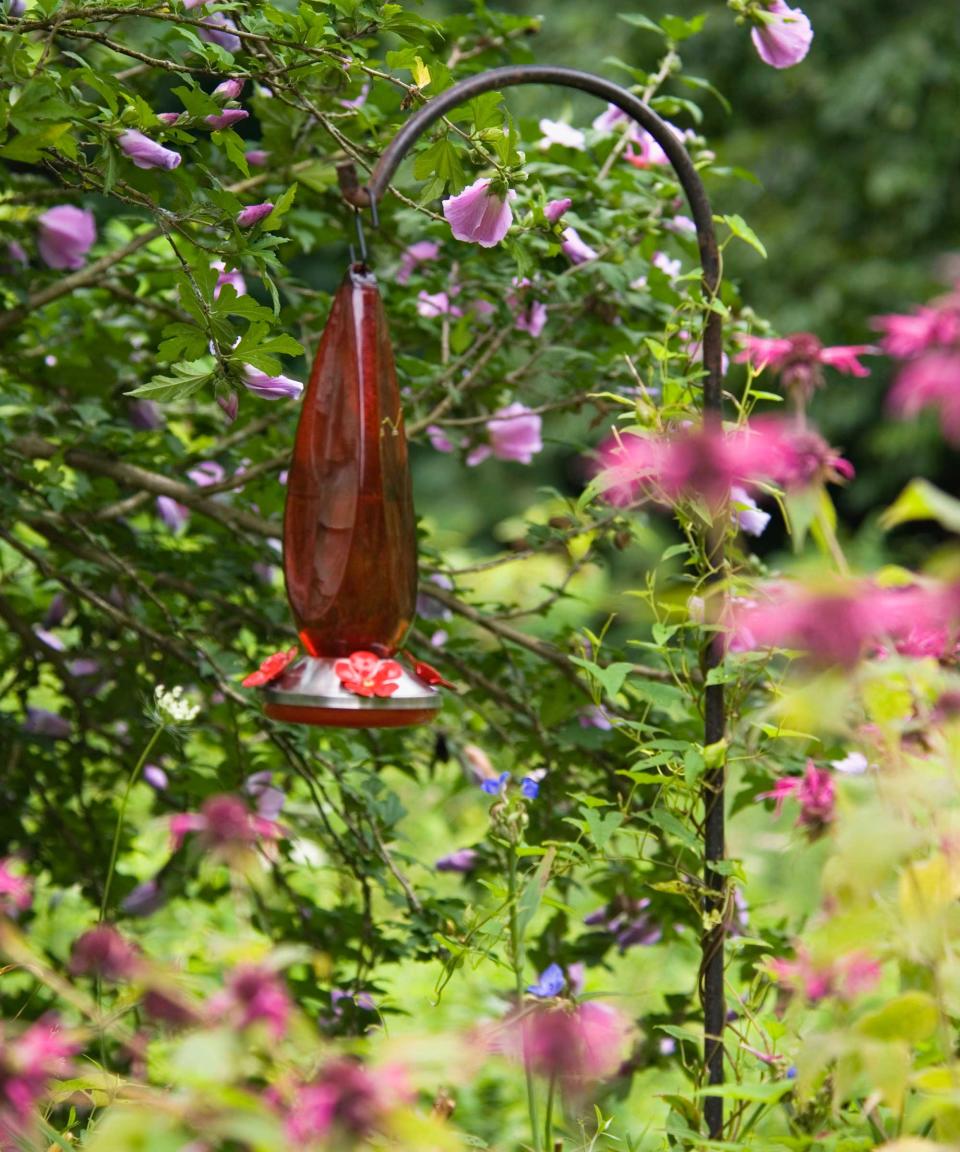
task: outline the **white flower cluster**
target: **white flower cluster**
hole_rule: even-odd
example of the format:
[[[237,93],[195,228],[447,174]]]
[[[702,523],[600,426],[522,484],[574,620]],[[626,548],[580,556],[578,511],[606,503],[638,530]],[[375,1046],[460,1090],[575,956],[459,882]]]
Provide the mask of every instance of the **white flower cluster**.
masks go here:
[[[164,685],[157,685],[155,689],[155,699],[158,710],[175,723],[188,723],[194,720],[200,711],[200,705],[195,704],[184,698],[184,689],[180,685],[168,690]]]

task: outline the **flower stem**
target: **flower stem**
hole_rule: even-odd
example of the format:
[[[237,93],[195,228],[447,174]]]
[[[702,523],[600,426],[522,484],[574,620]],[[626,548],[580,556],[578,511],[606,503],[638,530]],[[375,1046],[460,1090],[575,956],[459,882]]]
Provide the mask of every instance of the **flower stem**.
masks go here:
[[[553,1110],[555,1097],[556,1081],[556,1073],[550,1076],[546,1105],[544,1128],[544,1145],[546,1152],[550,1152],[553,1144]]]
[[[98,922],[102,922],[106,915],[113,876],[115,870],[123,824],[130,793],[147,759],[164,729],[161,724],[154,731],[130,775],[123,795],[112,845],[110,859],[99,913]]]
[[[524,989],[523,970],[523,943],[520,932],[517,911],[517,861],[515,845],[510,845],[508,849],[509,853],[508,874],[510,948],[515,978],[515,985],[518,1010],[522,1007]],[[525,1072],[528,1112],[534,1152],[541,1152],[541,1144],[537,1113],[533,1074],[526,1056],[526,1044],[522,1039],[523,1049],[523,1060]],[[523,1033],[521,1024],[521,1038]]]

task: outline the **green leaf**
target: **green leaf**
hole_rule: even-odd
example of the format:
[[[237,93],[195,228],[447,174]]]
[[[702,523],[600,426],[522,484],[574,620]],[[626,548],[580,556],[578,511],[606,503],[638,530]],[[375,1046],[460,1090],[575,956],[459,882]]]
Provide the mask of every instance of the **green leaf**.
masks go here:
[[[618,13],[618,19],[634,27],[653,32],[662,38],[665,34],[664,29],[652,20],[642,14],[624,13]]]
[[[934,520],[949,531],[960,533],[960,501],[944,492],[925,479],[915,477],[903,490],[894,502],[880,517],[881,526],[886,530],[908,522]]]
[[[688,20],[672,15],[665,15],[660,21],[660,26],[668,37],[675,42],[679,42],[689,38],[698,33],[703,28],[708,15],[704,13],[695,16]]]
[[[739,215],[733,214],[714,218],[726,224],[729,228],[732,234],[741,239],[753,248],[766,260],[767,254],[766,249],[755,233]]]
[[[891,1000],[878,1009],[863,1016],[856,1022],[855,1030],[862,1035],[885,1041],[902,1040],[912,1044],[920,1043],[935,1034],[939,1019],[939,1011],[935,1000],[929,994],[919,991],[908,991]]]
[[[791,1079],[772,1082],[732,1084],[724,1085],[710,1085],[699,1090],[697,1095],[761,1103],[773,1103],[780,1100],[794,1090],[796,1084]]]
[[[603,813],[588,807],[582,807],[580,811],[589,829],[590,835],[599,849],[603,851],[614,832],[621,826],[624,820],[623,814],[618,811]]]
[[[213,362],[211,358],[173,365],[173,376],[157,376],[147,383],[125,394],[129,396],[148,398],[162,403],[183,399],[193,394],[214,378]]]
[[[586,669],[593,680],[600,684],[606,696],[612,700],[620,691],[627,677],[634,667],[633,663],[625,662],[614,662],[604,668],[593,662],[581,658],[573,657],[571,661]]]
[[[428,149],[417,156],[414,162],[414,175],[417,180],[424,180],[432,177],[436,180],[451,184],[456,189],[462,188],[464,181],[464,172],[458,151],[448,137],[444,136],[433,143]]]

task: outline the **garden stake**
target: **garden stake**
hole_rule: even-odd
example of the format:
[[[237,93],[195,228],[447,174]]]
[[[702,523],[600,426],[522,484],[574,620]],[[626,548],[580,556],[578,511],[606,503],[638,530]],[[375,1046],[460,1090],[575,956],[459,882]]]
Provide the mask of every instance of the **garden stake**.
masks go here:
[[[341,191],[353,208],[370,208],[375,226],[377,207],[405,155],[427,129],[448,112],[475,97],[512,86],[531,84],[557,85],[589,92],[621,109],[653,137],[665,153],[684,190],[695,222],[703,279],[705,318],[703,338],[703,419],[708,428],[719,426],[722,418],[722,335],[720,313],[712,306],[720,285],[720,264],[711,208],[703,183],[684,146],[668,125],[634,94],[607,79],[568,68],[548,66],[510,66],[482,72],[456,84],[425,103],[400,130],[378,160],[365,186],[360,185],[352,162],[338,167]],[[709,1086],[723,1083],[723,1034],[726,1013],[724,988],[725,886],[722,874],[713,867],[725,855],[724,764],[711,762],[703,778],[705,872],[704,929],[701,941],[700,995],[704,1014],[704,1062]],[[706,682],[704,712],[704,746],[718,746],[725,732],[723,685]],[[721,513],[714,521],[705,538],[709,580],[719,580],[723,563],[724,520]],[[723,1134],[723,1099],[709,1095],[703,1102],[709,1137],[720,1140]],[[719,664],[722,654],[720,638],[714,630],[708,631],[702,657],[704,675]],[[711,619],[719,617],[714,603]]]

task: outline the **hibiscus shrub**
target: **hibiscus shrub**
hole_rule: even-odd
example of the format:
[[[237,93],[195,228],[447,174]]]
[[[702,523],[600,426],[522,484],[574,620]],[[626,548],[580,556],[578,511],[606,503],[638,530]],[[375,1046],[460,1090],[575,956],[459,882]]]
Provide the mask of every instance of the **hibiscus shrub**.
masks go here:
[[[437,24],[407,3],[113,5],[6,0],[3,39],[0,372],[3,387],[0,690],[0,1148],[137,1150],[703,1148],[707,1096],[724,1097],[724,1147],[934,1150],[960,1141],[957,1089],[960,686],[958,669],[960,503],[921,477],[856,536],[837,520],[832,493],[857,477],[809,418],[814,392],[848,388],[885,354],[898,361],[889,417],[940,420],[946,441],[958,441],[960,297],[951,292],[907,314],[862,320],[862,344],[829,348],[814,334],[773,335],[740,296],[738,252],[764,246],[740,215],[717,216],[725,275],[718,295],[704,299],[692,222],[662,148],[617,111],[551,99],[538,123],[512,95],[483,95],[436,125],[401,172],[367,237],[389,314],[417,491],[421,580],[417,619],[396,661],[358,650],[334,669],[345,692],[389,698],[408,666],[445,696],[437,721],[404,731],[312,730],[266,720],[257,697],[298,657],[278,557],[284,486],[301,390],[355,226],[337,191],[336,165],[350,158],[364,173],[415,106],[476,70],[529,59],[538,20],[478,4]],[[704,21],[632,15],[649,55],[617,66],[617,75],[675,127],[712,192],[728,178],[699,130],[710,81],[681,72],[680,51]],[[814,33],[804,12],[778,0],[729,0],[742,31],[743,69],[802,67]],[[724,1087],[708,1087],[702,1064],[701,942],[721,917],[727,930]],[[730,823],[722,909],[703,899],[702,780],[720,766],[727,770]],[[707,308],[723,315],[728,361],[724,425],[701,429],[702,333]],[[914,570],[888,560],[880,535],[916,521],[936,525],[941,544]],[[724,684],[725,738],[704,745],[704,688]],[[726,538],[723,570],[713,571],[710,525]],[[718,667],[703,659],[710,638],[723,645]]]

